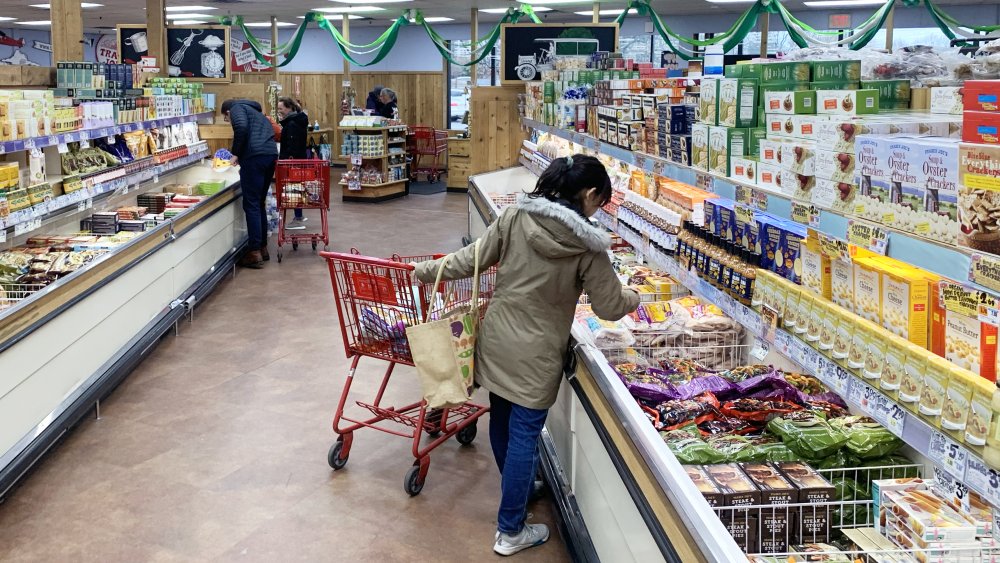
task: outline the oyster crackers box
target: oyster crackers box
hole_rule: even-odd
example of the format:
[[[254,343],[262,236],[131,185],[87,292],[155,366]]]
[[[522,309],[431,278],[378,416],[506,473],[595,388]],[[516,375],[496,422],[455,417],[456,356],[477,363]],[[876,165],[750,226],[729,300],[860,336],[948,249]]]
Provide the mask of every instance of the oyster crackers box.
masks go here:
[[[929,137],[917,140],[918,151],[917,182],[924,190],[924,214],[916,225],[916,233],[950,245],[957,244],[960,232],[958,213],[959,145],[956,140],[947,138]]]
[[[884,137],[869,135],[862,135],[857,138],[855,145],[856,154],[855,165],[855,183],[858,189],[854,199],[855,208],[854,214],[864,219],[879,222],[884,222],[886,213],[889,209],[890,183],[890,170],[887,164],[888,147],[889,139]]]

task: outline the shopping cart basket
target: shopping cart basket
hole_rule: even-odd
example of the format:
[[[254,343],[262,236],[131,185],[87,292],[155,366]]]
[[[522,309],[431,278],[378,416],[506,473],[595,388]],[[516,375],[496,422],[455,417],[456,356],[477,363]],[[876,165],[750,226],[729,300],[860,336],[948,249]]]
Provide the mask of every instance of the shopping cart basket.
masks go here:
[[[407,148],[411,156],[413,163],[411,167],[411,179],[416,181],[419,174],[426,174],[428,182],[436,182],[444,171],[439,158],[443,154],[447,153],[447,132],[424,126],[415,126],[410,128]]]
[[[278,248],[277,259],[280,264],[282,257],[282,247],[286,242],[291,242],[293,250],[297,250],[299,242],[311,242],[314,251],[319,241],[323,242],[325,251],[329,244],[329,235],[328,214],[330,203],[330,168],[328,160],[287,159],[277,161],[275,177],[275,195],[279,212],[278,227]],[[299,233],[286,233],[286,211],[296,209],[319,209],[321,220],[319,232]]]
[[[444,309],[443,296],[450,295],[449,306],[468,304],[472,298],[472,279],[444,283],[436,292],[428,285],[419,283],[412,274],[415,263],[440,257],[436,256],[393,257],[384,259],[348,254],[321,252],[328,264],[346,352],[352,363],[333,419],[333,428],[339,437],[328,452],[328,462],[335,471],[347,464],[355,430],[370,428],[412,440],[412,454],[415,460],[404,477],[404,488],[409,495],[419,494],[425,482],[432,450],[453,436],[463,445],[471,444],[477,433],[477,419],[488,411],[487,407],[471,403],[455,408],[428,411],[423,400],[397,407],[384,405],[383,398],[396,364],[414,365],[405,331],[405,327],[420,323],[429,307],[432,319]],[[344,413],[358,364],[362,355],[389,362],[373,402],[355,401],[356,405],[371,416],[353,418]],[[480,311],[484,314],[492,296],[495,283],[495,267],[480,275]],[[422,447],[421,440],[425,432],[432,440]]]

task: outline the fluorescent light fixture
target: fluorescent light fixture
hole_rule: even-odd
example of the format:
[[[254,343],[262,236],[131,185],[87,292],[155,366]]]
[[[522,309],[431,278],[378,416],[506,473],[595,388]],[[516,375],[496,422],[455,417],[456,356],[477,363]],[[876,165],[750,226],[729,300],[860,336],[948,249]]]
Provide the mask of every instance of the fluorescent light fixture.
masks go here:
[[[16,25],[40,26],[46,26],[51,25],[51,20],[40,20],[38,21],[18,21]]]
[[[97,3],[81,2],[81,8],[92,8],[101,7],[105,5],[103,4]],[[35,4],[30,6],[33,7],[43,9],[50,9],[51,5],[47,3],[45,4]]]
[[[809,7],[849,7],[860,6],[885,5],[885,1],[873,0],[818,0],[816,1],[806,1],[802,3]]]
[[[215,10],[218,8],[206,6],[172,6],[164,8],[166,12],[191,12],[206,11]]]
[[[206,21],[200,20],[190,20],[184,19],[186,20],[174,20],[170,23],[177,25],[201,25],[206,24]]]
[[[570,4],[589,4],[593,2],[586,0],[534,0],[529,3],[532,5],[541,5]]]
[[[2,16],[0,16],[0,21],[13,21],[17,18]]]
[[[706,0],[707,2],[717,4],[726,4],[747,3],[752,3],[757,0]]]
[[[413,0],[330,0],[337,3],[352,4],[381,4],[396,3],[409,2]]]
[[[347,15],[348,20],[354,20],[365,19],[364,17],[356,15]],[[298,16],[297,19],[305,19],[305,16]],[[338,18],[330,18],[334,21]]]
[[[449,17],[424,17],[424,21],[428,23],[436,23],[454,21],[454,19]],[[411,19],[410,22],[413,23],[416,21]]]
[[[504,14],[509,8],[491,8],[489,9],[481,9],[478,11],[482,13],[497,14]],[[545,12],[552,11],[552,8],[548,8],[543,6],[539,6],[532,9],[536,12]],[[333,0],[336,1],[341,1],[339,0]]]
[[[204,14],[194,13],[176,13],[174,14],[167,14],[166,17],[169,20],[192,19],[212,19],[213,16]]]
[[[600,16],[616,16],[622,14],[623,9],[603,9],[598,12]],[[589,10],[587,11],[579,11],[574,13],[580,15],[592,15],[594,10]],[[636,14],[637,10],[633,8],[628,10],[628,14]]]
[[[384,11],[384,8],[375,6],[366,5],[364,6],[351,6],[331,8],[318,8],[313,11],[334,14],[342,14],[368,12]]]
[[[271,22],[253,22],[251,23],[243,23],[247,27],[271,28]],[[286,22],[277,22],[276,25],[278,27],[286,27],[295,26],[295,24]]]

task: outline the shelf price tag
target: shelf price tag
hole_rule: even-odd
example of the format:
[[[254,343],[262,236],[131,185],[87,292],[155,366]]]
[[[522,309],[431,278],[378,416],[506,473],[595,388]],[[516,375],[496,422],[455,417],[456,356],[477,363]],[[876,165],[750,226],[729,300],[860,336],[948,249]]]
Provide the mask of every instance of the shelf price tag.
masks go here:
[[[360,166],[362,163],[362,158],[360,154],[352,154],[351,157],[351,164],[354,166]]]
[[[87,198],[85,204],[86,205],[86,209],[91,209],[93,206],[93,202],[92,198]]]
[[[882,408],[884,421],[882,421],[883,425],[898,437],[902,438],[906,419],[906,414],[904,409],[900,406],[883,395],[881,399],[883,404]]]
[[[850,220],[848,228],[848,241],[849,243],[866,249],[877,254],[885,255],[887,251],[888,241],[888,233],[879,226],[856,220]]]
[[[769,344],[765,341],[759,338],[754,338],[754,343],[750,352],[750,356],[760,362],[763,362],[767,356],[770,350]]]
[[[754,197],[752,188],[738,183],[735,187],[735,201],[740,204],[747,206],[751,206],[753,203]]]
[[[957,480],[962,481],[965,479],[966,467],[968,459],[968,451],[939,431],[933,431],[929,444],[928,455],[929,458]]]
[[[968,277],[969,281],[978,284],[995,291],[1000,291],[1000,259],[990,256],[976,253],[971,256],[971,264]]]
[[[1000,325],[1000,308],[998,308],[997,298],[989,293],[983,292],[979,292],[979,301],[977,311],[979,321],[994,326]]]
[[[65,143],[59,143],[57,146],[57,150],[59,154],[67,154],[69,151],[68,145]]]
[[[819,240],[822,252],[830,258],[835,259],[851,261],[850,250],[847,243],[838,239],[829,236],[822,233],[817,233]]]
[[[82,149],[90,148],[90,145],[89,140],[83,139],[82,138],[79,142],[79,147],[82,151]]]
[[[5,228],[0,228],[0,244],[5,243],[6,243],[7,239],[7,233]]]
[[[880,409],[880,400],[881,394],[869,385],[863,382],[859,379],[855,378],[853,381],[859,386],[860,392],[860,405],[870,416],[882,423]]]
[[[1000,474],[986,465],[982,460],[975,456],[969,456],[966,467],[965,481],[970,488],[980,493],[991,504],[995,505],[1000,504]],[[995,519],[994,524],[994,534],[997,532]]]
[[[768,195],[764,192],[760,190],[753,190],[752,195],[752,206],[759,211],[766,212],[768,208]]]

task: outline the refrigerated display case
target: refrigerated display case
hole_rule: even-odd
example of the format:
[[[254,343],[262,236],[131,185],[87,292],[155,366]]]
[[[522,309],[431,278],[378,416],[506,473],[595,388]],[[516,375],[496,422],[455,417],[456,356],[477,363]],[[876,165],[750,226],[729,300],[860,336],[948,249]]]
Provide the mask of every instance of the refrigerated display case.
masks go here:
[[[8,224],[0,251],[17,246],[38,235],[70,235],[81,232],[80,221],[96,212],[135,204],[137,196],[160,191],[174,183],[195,185],[208,179],[212,184],[211,195],[176,216],[161,221],[76,270],[47,285],[5,295],[0,310],[0,498],[68,430],[110,393],[174,325],[192,310],[225,276],[233,274],[235,261],[247,239],[237,170],[216,171],[204,158],[209,155],[203,142],[194,144],[186,157],[159,164],[137,175],[118,178],[115,183],[90,186],[79,194],[33,214],[27,229]]]

